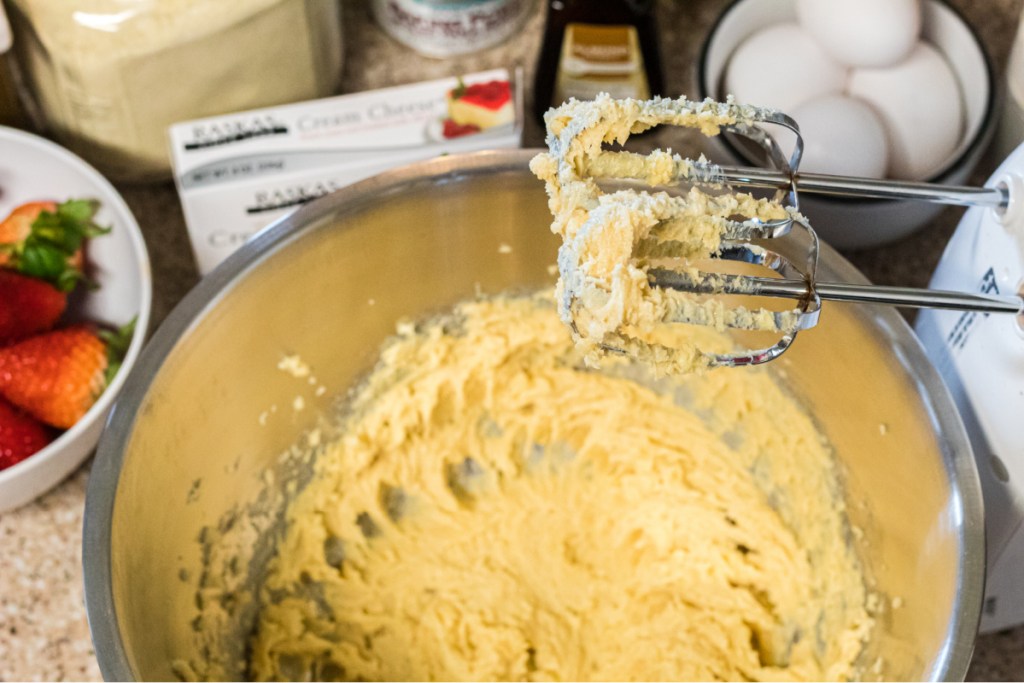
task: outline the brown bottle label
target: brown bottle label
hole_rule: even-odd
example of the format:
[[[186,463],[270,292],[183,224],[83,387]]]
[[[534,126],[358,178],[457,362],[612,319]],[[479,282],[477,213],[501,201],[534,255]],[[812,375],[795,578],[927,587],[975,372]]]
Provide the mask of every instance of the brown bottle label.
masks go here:
[[[572,97],[583,100],[593,99],[598,93],[606,92],[617,98],[630,97],[640,99],[648,98],[650,93],[636,29],[627,25],[599,25],[572,23],[566,27],[554,90],[553,104],[557,105]]]

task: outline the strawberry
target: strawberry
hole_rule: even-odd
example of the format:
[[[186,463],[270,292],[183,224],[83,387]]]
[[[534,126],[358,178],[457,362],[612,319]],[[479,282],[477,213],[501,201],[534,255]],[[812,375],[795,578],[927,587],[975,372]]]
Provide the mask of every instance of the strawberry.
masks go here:
[[[481,129],[477,126],[473,124],[459,124],[448,118],[443,121],[443,136],[447,139],[459,137],[479,132]]]
[[[51,329],[63,313],[67,302],[67,294],[57,289],[45,281],[29,277],[4,269],[0,269],[0,346]]]
[[[491,110],[497,110],[511,100],[511,87],[508,80],[493,80],[488,82],[474,84],[467,87],[459,78],[458,87],[451,92],[454,99],[461,99]]]
[[[0,224],[0,244],[11,244],[22,242],[31,232],[32,222],[43,212],[54,213],[57,209],[57,203],[50,201],[27,202],[18,206]],[[6,259],[5,255],[0,257],[2,259]],[[4,262],[0,260],[0,265]]]
[[[84,325],[75,325],[34,336],[0,350],[0,395],[46,424],[63,429],[70,428],[88,411],[116,373],[132,336],[134,321],[116,333],[97,332]]]
[[[31,202],[18,207],[0,223],[0,265],[27,275],[44,279],[63,291],[70,291],[78,281],[84,279],[83,268],[82,246],[85,239],[108,232],[109,228],[101,228],[92,221],[99,203],[91,200],[70,200],[60,204],[52,202]]]
[[[45,426],[16,408],[8,402],[0,398],[0,471],[12,466],[34,454],[50,443],[52,439],[51,433]]]

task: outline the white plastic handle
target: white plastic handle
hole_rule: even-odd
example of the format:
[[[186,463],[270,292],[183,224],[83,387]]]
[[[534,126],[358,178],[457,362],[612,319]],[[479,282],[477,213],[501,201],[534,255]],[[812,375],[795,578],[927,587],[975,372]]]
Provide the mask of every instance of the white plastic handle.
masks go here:
[[[1024,177],[1021,173],[1013,171],[1005,173],[997,179],[995,186],[1005,188],[1008,200],[1005,208],[996,210],[996,218],[1007,230],[1019,237],[1024,237],[1022,230],[1024,226]]]
[[[7,19],[2,3],[0,3],[0,54],[5,53],[11,47],[12,41],[12,37],[10,25]]]

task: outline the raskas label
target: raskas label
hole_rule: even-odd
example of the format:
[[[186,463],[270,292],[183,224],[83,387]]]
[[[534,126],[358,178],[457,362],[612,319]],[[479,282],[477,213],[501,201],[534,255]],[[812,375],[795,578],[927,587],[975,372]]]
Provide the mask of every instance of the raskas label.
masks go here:
[[[444,111],[446,104],[443,98],[435,97],[423,100],[390,102],[386,101],[373,102],[361,110],[341,110],[303,115],[290,124],[271,115],[260,115],[244,118],[195,123],[191,125],[189,137],[182,144],[184,151],[195,151],[224,146],[254,139],[288,135],[293,127],[301,134],[322,133],[355,128],[366,124],[406,120],[426,120]]]
[[[340,189],[345,184],[329,180],[325,181],[317,181],[286,187],[254,192],[253,201],[246,208],[246,214],[253,215],[291,208],[308,202]]]
[[[394,167],[451,154],[520,146],[522,128],[517,119],[521,93],[511,91],[512,78],[507,69],[496,69],[369,92],[362,92],[176,123],[169,128],[171,154],[189,235],[200,274],[209,273],[230,253],[269,224],[305,204]]]
[[[264,114],[251,117],[191,124],[191,137],[184,144],[184,150],[191,151],[226,145],[252,139],[280,135],[286,135],[290,132],[287,125],[273,116]]]

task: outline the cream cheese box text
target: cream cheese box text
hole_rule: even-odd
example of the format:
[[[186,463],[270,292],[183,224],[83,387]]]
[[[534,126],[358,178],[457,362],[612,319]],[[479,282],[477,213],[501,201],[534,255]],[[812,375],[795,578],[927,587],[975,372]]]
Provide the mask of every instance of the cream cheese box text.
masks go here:
[[[520,146],[522,129],[522,95],[512,84],[508,70],[500,69],[433,81],[179,123],[169,129],[172,163],[192,246],[200,272],[206,274],[254,234],[302,204],[390,168],[441,155]]]

